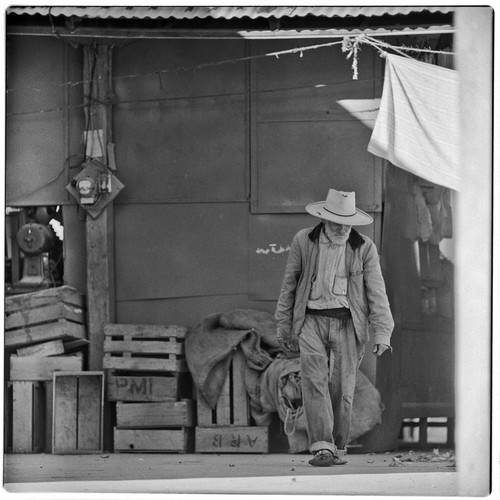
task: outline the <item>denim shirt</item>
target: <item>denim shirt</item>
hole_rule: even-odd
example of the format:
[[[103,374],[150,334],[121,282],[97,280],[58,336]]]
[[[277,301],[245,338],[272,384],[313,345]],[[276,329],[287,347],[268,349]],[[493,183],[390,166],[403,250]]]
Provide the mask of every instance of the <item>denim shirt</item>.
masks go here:
[[[384,280],[381,272],[378,254],[375,244],[367,237],[352,229],[346,247],[346,268],[348,275],[347,297],[349,302],[355,331],[359,343],[364,344],[370,339],[369,326],[372,327],[375,343],[390,345],[390,340],[394,326],[394,322],[386,293]],[[313,279],[316,271],[319,248],[319,235],[323,226],[322,222],[315,227],[303,229],[296,234],[292,242],[275,315],[277,322],[277,338],[287,338],[300,335]]]

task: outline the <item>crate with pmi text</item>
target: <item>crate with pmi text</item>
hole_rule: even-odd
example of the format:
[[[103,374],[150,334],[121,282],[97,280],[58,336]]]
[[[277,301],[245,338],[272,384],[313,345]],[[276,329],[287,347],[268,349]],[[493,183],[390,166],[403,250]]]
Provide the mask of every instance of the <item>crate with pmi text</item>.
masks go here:
[[[132,371],[125,374],[113,371],[109,371],[107,379],[107,395],[108,401],[134,402],[156,402],[175,401],[192,396],[192,381],[189,373],[183,372],[162,372],[158,374],[154,374],[145,372],[141,373]]]

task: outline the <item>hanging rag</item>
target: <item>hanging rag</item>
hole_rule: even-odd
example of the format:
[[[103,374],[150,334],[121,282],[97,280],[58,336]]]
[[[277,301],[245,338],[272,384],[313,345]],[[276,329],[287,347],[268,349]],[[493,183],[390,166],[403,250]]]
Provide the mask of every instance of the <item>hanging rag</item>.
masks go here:
[[[457,71],[399,56],[387,54],[386,61],[383,92],[379,110],[368,147],[368,151],[375,155],[386,159],[395,165],[429,181],[458,191],[460,184],[459,157],[459,100],[458,75]]]

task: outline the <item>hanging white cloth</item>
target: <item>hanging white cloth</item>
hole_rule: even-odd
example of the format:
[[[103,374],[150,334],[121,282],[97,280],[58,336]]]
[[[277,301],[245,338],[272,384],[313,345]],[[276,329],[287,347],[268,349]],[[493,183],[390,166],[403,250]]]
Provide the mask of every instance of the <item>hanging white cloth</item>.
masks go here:
[[[383,91],[379,111],[367,150],[377,156],[387,159],[393,164],[429,181],[455,190],[459,190],[460,180],[459,162],[458,75],[456,71],[416,60],[389,54],[387,58]]]

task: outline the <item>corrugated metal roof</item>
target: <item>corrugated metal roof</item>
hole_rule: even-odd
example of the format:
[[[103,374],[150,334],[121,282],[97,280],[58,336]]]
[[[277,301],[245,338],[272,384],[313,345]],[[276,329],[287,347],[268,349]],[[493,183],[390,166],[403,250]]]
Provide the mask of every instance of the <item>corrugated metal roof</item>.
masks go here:
[[[221,6],[217,7],[195,6],[174,7],[11,7],[7,9],[7,14],[57,16],[108,19],[164,19],[168,18],[183,19],[205,18],[224,19],[231,19],[247,17],[254,19],[259,18],[305,17],[309,15],[319,17],[342,17],[397,15],[402,15],[427,11],[431,13],[448,13],[453,11],[454,7],[444,6],[381,6],[373,7],[369,6],[359,7],[348,6],[340,7],[306,7],[302,6],[298,7],[242,6],[231,7]]]

